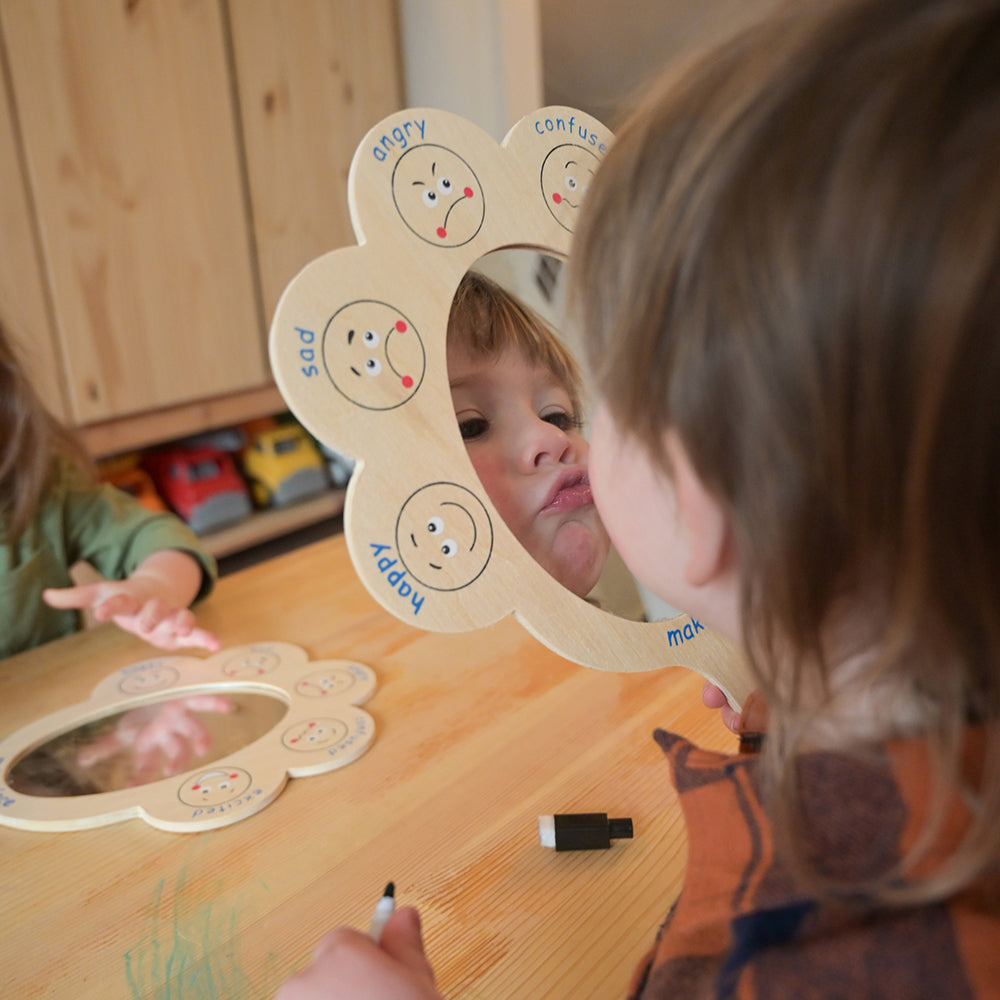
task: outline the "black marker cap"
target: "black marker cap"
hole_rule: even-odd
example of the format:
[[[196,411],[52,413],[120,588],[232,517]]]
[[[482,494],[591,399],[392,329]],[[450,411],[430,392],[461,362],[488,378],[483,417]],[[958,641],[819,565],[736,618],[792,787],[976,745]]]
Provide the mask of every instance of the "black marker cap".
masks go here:
[[[539,835],[542,846],[553,847],[556,851],[602,849],[610,848],[613,839],[629,839],[633,837],[633,824],[630,818],[609,819],[605,813],[585,813],[548,816],[539,816]]]

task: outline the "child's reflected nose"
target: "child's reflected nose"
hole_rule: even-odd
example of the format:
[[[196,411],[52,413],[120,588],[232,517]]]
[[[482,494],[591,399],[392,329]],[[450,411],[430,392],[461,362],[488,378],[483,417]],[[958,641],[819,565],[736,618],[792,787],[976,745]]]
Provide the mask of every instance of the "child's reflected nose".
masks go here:
[[[532,422],[525,436],[523,459],[525,466],[531,469],[536,469],[549,464],[571,463],[583,460],[586,454],[586,442],[581,453],[579,436],[567,432],[548,420],[536,418]]]

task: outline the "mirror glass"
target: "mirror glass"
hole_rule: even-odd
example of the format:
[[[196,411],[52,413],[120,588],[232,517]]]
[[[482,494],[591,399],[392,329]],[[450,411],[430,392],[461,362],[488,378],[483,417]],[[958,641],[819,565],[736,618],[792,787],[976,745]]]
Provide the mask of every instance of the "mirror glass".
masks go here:
[[[5,781],[14,790],[29,796],[59,797],[95,794],[144,785],[216,761],[237,751],[271,730],[286,713],[287,703],[264,693],[237,690],[213,691],[207,690],[118,711],[56,736],[17,759],[8,770]]]
[[[450,307],[447,348],[450,389],[460,431],[476,473],[507,526],[536,561],[569,590],[611,612],[636,620],[648,617],[638,587],[610,543],[593,503],[589,484],[587,428],[589,397],[573,333],[564,320],[561,259],[532,249],[503,249],[483,256],[463,278]]]

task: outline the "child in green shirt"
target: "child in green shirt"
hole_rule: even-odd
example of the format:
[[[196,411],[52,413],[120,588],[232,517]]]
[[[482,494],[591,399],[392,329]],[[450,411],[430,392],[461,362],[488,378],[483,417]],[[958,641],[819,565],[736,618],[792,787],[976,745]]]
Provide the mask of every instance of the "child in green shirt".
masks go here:
[[[89,460],[72,433],[47,411],[28,380],[6,327],[0,326],[0,657],[8,656],[78,630],[78,612],[89,608],[97,621],[109,621],[162,649],[189,647],[219,650],[219,639],[197,625],[188,605],[210,592],[218,572],[213,558],[203,549],[194,533],[174,514],[149,511],[123,491],[95,482],[89,472]],[[75,587],[68,570],[80,560],[88,562],[106,579]]]

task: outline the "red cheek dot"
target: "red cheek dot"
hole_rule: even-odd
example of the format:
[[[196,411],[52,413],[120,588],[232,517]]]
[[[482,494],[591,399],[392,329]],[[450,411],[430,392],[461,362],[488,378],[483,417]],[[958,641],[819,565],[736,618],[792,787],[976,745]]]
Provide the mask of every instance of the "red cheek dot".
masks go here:
[[[403,387],[408,389],[412,387],[413,383],[412,377],[408,375],[404,375],[401,380]]]
[[[192,786],[191,790],[198,790],[202,787],[198,784]]]
[[[561,195],[557,192],[553,192],[552,199],[557,205],[561,203],[562,199]]]
[[[466,198],[472,198],[474,194],[473,190],[469,187],[464,187],[464,194]]]
[[[397,320],[395,324],[395,329],[399,332],[405,332],[407,328],[407,324],[402,320]]]
[[[445,227],[438,227],[437,231],[436,231],[439,238],[445,238],[447,234]]]

